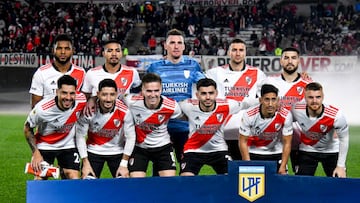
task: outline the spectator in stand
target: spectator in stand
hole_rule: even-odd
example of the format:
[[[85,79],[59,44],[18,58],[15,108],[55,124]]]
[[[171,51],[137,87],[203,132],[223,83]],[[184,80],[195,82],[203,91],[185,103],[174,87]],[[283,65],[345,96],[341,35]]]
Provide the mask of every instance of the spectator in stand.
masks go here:
[[[157,43],[156,39],[154,35],[151,35],[151,36],[148,41],[148,46],[150,50],[151,54],[154,54],[155,52],[155,48],[156,50]]]

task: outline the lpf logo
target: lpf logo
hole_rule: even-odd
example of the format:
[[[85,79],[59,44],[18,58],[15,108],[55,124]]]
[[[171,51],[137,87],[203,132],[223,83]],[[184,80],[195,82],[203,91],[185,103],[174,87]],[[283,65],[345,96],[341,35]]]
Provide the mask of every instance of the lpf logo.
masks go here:
[[[263,166],[239,166],[239,195],[248,200],[252,202],[265,195],[265,167]]]

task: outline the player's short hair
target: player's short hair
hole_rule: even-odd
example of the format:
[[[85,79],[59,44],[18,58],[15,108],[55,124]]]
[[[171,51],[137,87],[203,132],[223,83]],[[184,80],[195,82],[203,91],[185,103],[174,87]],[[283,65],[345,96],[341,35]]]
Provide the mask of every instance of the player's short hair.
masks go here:
[[[72,44],[72,40],[70,36],[66,34],[60,34],[56,36],[54,40],[53,46],[55,47],[57,44],[57,42],[62,41],[68,41],[71,45],[72,47],[73,42]]]
[[[158,74],[152,73],[149,73],[145,74],[142,78],[142,85],[147,84],[145,83],[158,82],[161,84],[162,82],[161,78]]]
[[[117,86],[115,81],[111,79],[105,78],[107,79],[104,79],[99,82],[98,89],[100,91],[103,89],[101,88],[107,87],[111,87],[115,89],[116,92],[117,90]]]
[[[282,50],[282,54],[280,55],[282,55],[286,52],[290,51],[295,52],[299,55],[300,55],[300,52],[297,48],[293,47],[288,47]]]
[[[241,43],[245,45],[246,45],[246,42],[243,40],[239,38],[234,38],[230,43],[230,45],[234,43]]]
[[[172,29],[168,31],[166,35],[166,39],[167,38],[171,35],[175,35],[182,36],[184,38],[185,38],[184,35],[185,34],[181,31],[177,29]]]
[[[316,82],[312,82],[308,84],[307,84],[305,88],[305,91],[311,90],[314,91],[320,91],[318,90],[322,91],[323,89],[322,85],[320,83]]]
[[[278,95],[278,90],[279,92],[278,87],[277,89],[274,85],[268,84],[263,84],[261,88],[261,96],[263,96],[268,93],[275,93],[276,95],[277,97]]]
[[[58,89],[59,89],[63,86],[61,85],[71,85],[75,87],[76,89],[77,83],[76,78],[75,80],[72,76],[68,75],[64,75],[62,76],[58,79],[57,84]]]
[[[201,87],[205,87],[214,86],[215,89],[217,89],[217,85],[215,81],[213,79],[207,78],[202,78],[204,79],[200,79],[196,84],[196,87],[198,91]]]
[[[114,39],[110,39],[106,41],[105,41],[103,45],[103,47],[104,47],[109,44],[111,43],[115,43],[120,45],[121,47],[121,44],[118,40]]]

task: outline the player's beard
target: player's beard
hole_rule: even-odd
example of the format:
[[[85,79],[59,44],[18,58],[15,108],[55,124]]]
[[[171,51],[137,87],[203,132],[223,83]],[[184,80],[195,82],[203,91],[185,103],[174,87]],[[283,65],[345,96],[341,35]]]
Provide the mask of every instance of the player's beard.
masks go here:
[[[113,67],[114,67],[120,63],[117,62],[112,62],[114,63],[108,63]]]
[[[61,107],[65,110],[67,110],[71,108],[74,104],[74,99],[63,99],[61,105]]]
[[[296,68],[290,70],[286,68],[284,68],[284,72],[285,72],[290,75],[297,71],[298,67],[294,67]]]
[[[71,57],[67,57],[65,60],[60,60],[60,58],[59,57],[55,55],[56,56],[54,56],[56,61],[61,64],[63,65],[68,63],[69,62]]]
[[[238,65],[243,63],[244,60],[242,59],[239,60],[233,59],[231,62],[234,64]]]

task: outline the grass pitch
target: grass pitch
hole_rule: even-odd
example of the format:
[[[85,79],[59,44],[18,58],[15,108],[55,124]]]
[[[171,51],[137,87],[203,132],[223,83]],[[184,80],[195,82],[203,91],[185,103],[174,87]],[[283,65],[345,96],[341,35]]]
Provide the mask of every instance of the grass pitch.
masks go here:
[[[0,187],[0,202],[26,202],[26,180],[33,180],[33,176],[24,173],[25,163],[30,161],[31,157],[31,152],[23,134],[23,126],[26,116],[22,115],[0,115],[0,125],[1,129],[0,136],[0,178],[1,182]],[[350,143],[349,152],[347,158],[347,175],[351,178],[360,178],[360,168],[358,167],[360,163],[360,156],[357,154],[360,150],[360,126],[351,126],[350,131]],[[210,175],[215,173],[211,168],[206,166],[201,171],[200,175]],[[111,176],[106,166],[101,178],[110,178]],[[325,176],[320,165],[317,172],[316,176]],[[149,169],[148,175],[151,174]]]

